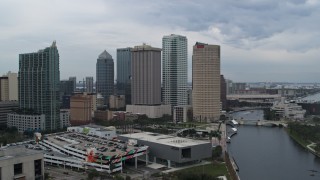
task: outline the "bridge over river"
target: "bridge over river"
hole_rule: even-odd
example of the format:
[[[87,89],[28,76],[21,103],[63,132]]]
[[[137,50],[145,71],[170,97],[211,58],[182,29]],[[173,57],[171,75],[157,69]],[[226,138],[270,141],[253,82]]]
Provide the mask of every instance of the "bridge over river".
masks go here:
[[[248,120],[243,119],[239,120],[235,120],[241,125],[249,125],[266,126],[278,126],[287,127],[287,122],[283,121],[279,121],[265,120]]]

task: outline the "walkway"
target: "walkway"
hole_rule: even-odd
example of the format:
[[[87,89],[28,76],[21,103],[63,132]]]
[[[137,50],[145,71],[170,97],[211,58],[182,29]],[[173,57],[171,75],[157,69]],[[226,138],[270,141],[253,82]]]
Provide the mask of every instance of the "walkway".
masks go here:
[[[204,161],[200,162],[201,163],[186,166],[173,168],[172,166],[169,170],[166,170],[162,172],[164,173],[168,173],[180,170],[189,168],[199,166],[206,165],[212,163],[209,161]]]

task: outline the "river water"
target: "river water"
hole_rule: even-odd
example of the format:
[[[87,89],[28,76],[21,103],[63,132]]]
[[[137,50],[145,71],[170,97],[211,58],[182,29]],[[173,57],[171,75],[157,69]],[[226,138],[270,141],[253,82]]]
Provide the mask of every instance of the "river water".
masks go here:
[[[316,180],[320,180],[320,158],[317,158],[312,154],[291,139],[287,134],[284,129],[277,127],[240,126],[238,128],[238,133],[231,138],[231,142],[228,146],[228,151],[231,156],[233,156],[239,168],[239,175],[241,180]],[[238,119],[242,117],[245,119],[263,119],[263,111],[258,110],[253,112],[249,111],[235,113],[233,116]],[[319,172],[313,172],[309,170],[315,170]]]

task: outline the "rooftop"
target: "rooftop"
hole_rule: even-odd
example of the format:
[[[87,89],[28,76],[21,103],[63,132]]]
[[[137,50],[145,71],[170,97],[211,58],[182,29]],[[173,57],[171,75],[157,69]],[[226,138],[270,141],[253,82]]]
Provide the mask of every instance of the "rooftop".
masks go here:
[[[79,133],[67,132],[63,132],[65,133],[45,135],[45,140],[46,140],[61,147],[65,147],[68,146],[74,149],[76,149],[80,151],[86,152],[88,148],[93,148],[97,150],[97,153],[103,156],[109,157],[117,155],[125,154],[130,151],[139,149],[139,147],[130,145],[125,142],[116,139],[110,140],[103,138],[100,137],[87,135]]]
[[[16,146],[2,147],[0,150],[0,161],[3,160],[13,158],[28,156],[38,154],[43,154],[43,152],[41,151],[37,151],[32,149],[28,149],[23,145],[14,145]]]
[[[185,147],[203,144],[210,143],[208,140],[208,142],[200,140],[196,140],[184,138],[168,135],[154,133],[148,132],[142,132],[140,133],[135,133],[131,134],[119,135],[121,136],[134,139],[152,142],[161,144],[166,145],[177,147]]]
[[[99,55],[99,59],[112,59],[112,56],[105,50]]]

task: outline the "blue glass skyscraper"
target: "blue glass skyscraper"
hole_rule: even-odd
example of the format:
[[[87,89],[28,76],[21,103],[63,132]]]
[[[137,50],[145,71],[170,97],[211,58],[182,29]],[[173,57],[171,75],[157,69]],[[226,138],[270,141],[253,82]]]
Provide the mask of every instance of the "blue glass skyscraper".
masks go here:
[[[117,94],[120,95],[125,95],[126,99],[126,104],[131,104],[131,81],[130,83],[131,75],[131,49],[133,48],[120,48],[118,49],[117,50]]]
[[[97,60],[96,67],[96,92],[102,94],[102,95],[104,98],[104,103],[107,104],[108,104],[108,100],[109,96],[114,94],[114,62],[111,55],[105,50],[99,56]]]

